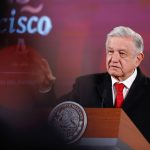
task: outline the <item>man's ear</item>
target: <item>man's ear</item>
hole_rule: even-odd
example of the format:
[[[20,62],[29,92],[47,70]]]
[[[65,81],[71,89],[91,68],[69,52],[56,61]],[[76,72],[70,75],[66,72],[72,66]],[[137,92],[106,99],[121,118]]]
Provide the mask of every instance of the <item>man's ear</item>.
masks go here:
[[[138,67],[144,58],[144,54],[141,52],[142,53],[138,53],[137,56],[136,67]]]

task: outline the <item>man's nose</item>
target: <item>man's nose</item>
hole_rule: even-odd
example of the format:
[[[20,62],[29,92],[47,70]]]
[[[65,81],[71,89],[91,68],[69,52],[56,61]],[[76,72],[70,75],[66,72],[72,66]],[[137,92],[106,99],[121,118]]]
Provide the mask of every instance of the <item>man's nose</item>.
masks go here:
[[[118,62],[120,58],[120,56],[118,52],[114,52],[112,56],[112,61],[114,62]]]

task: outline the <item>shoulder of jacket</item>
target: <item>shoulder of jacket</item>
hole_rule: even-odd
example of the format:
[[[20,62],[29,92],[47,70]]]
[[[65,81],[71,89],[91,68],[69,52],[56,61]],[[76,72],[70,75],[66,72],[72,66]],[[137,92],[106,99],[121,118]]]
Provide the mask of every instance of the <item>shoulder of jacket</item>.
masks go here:
[[[150,77],[146,76],[144,76],[145,78],[145,84],[149,86],[150,86]]]
[[[97,80],[95,79],[101,80],[102,79],[107,75],[109,74],[106,72],[102,72],[104,73],[96,73],[92,74],[82,75],[76,78],[76,80],[80,80],[78,81],[85,80]]]

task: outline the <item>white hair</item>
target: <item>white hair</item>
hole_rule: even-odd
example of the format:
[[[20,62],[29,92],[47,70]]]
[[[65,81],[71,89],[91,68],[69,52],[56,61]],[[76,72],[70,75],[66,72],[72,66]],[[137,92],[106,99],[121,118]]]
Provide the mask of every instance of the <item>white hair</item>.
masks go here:
[[[128,27],[123,26],[119,26],[114,28],[112,28],[114,29],[107,34],[106,45],[106,47],[109,39],[109,38],[114,37],[130,37],[132,38],[134,43],[135,43],[136,48],[138,52],[143,52],[144,48],[144,45],[142,36],[138,33],[137,33],[130,28]]]

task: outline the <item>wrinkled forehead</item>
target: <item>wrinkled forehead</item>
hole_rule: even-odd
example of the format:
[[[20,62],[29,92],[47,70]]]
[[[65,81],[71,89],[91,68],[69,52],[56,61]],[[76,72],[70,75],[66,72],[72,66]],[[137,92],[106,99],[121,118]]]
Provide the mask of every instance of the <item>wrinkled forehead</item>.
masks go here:
[[[130,37],[112,37],[108,39],[106,46],[106,50],[110,49],[117,50],[123,50],[132,51],[130,50],[135,51],[137,50],[136,44],[135,46],[134,40]]]
[[[110,36],[112,37],[108,37],[107,40],[106,46],[111,45],[109,44],[115,43],[117,45],[129,45],[130,44],[136,46],[134,41],[132,37],[128,36],[122,36],[124,37],[120,36]]]

